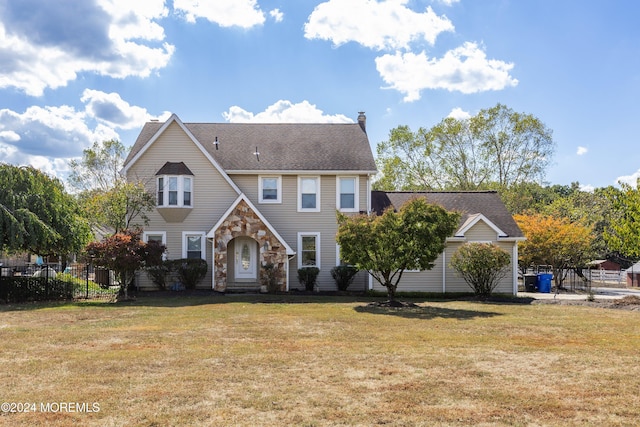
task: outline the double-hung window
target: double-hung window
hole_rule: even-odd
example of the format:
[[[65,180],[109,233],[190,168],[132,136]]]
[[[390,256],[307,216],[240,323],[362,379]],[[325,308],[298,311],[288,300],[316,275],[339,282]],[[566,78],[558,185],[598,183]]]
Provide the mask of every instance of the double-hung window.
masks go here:
[[[346,212],[359,212],[359,200],[358,193],[359,181],[358,177],[337,177],[336,188],[336,204],[339,211]]]
[[[192,207],[192,177],[182,176],[161,176],[157,178],[157,206],[162,207]]]
[[[315,176],[311,177],[305,176],[298,176],[298,212],[320,212],[320,176]]]
[[[183,232],[183,244],[182,257],[192,259],[206,259],[206,234],[202,232]]]
[[[281,176],[259,176],[259,203],[281,203],[281,192],[282,194],[281,185]]]
[[[143,241],[147,243],[152,242],[150,241],[155,241],[162,244],[166,244],[166,232],[162,231],[145,231],[143,234]]]
[[[320,268],[320,233],[314,232],[300,232],[298,235],[298,268],[312,267],[316,267]]]
[[[145,231],[143,234],[143,241],[147,243],[156,242],[165,245],[166,249],[166,231]],[[165,260],[166,258],[166,250],[162,255],[162,259]]]

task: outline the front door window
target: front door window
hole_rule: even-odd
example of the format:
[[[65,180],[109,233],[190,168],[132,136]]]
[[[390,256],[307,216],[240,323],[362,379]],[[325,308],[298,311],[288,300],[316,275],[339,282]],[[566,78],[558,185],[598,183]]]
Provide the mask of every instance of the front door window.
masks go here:
[[[252,238],[244,237],[239,237],[235,239],[235,280],[255,280],[257,277],[257,244]]]

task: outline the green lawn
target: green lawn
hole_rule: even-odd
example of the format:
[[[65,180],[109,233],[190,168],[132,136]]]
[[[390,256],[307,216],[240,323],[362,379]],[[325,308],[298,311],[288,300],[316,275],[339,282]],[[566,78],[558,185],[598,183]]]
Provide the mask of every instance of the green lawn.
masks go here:
[[[48,425],[119,426],[267,425],[271,426],[380,425],[394,426],[475,425],[636,425],[640,416],[640,312],[574,306],[506,304],[459,301],[420,301],[417,309],[368,308],[366,298],[231,295],[170,298],[145,297],[131,303],[79,303],[0,305],[0,402],[35,403],[35,413],[0,413],[0,425],[21,426]]]

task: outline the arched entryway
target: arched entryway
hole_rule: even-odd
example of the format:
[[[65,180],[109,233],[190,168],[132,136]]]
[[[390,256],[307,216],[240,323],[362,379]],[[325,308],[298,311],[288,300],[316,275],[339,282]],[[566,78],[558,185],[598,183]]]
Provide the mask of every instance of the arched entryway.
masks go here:
[[[275,278],[281,290],[287,290],[288,256],[295,254],[291,249],[269,225],[248,200],[241,196],[225,215],[207,235],[213,240],[213,250],[214,289],[221,292],[239,290],[248,290],[261,289],[263,271],[262,266],[272,264],[276,271]]]

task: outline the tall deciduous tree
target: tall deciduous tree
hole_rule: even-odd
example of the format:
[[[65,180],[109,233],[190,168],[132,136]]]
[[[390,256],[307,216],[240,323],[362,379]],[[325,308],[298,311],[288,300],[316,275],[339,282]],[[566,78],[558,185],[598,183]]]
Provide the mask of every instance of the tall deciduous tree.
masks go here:
[[[605,191],[605,196],[611,203],[611,220],[607,228],[604,233],[604,238],[609,248],[629,258],[636,259],[640,258],[640,178],[636,183],[635,187],[625,183],[620,183],[620,190],[610,186]]]
[[[153,209],[155,205],[155,196],[147,191],[143,182],[127,182],[120,173],[127,150],[119,141],[110,140],[99,143],[94,143],[92,147],[84,150],[82,159],[78,161],[74,160],[70,162],[71,172],[69,182],[74,188],[80,191],[79,198],[82,206],[91,222],[92,227],[105,229],[109,232],[118,233],[130,228],[148,224],[147,212]]]
[[[342,260],[346,263],[354,266],[359,269],[368,271],[376,281],[387,288],[389,299],[394,300],[398,284],[405,270],[427,270],[433,268],[434,262],[443,251],[447,237],[452,235],[458,224],[460,214],[449,212],[437,205],[430,204],[423,198],[415,198],[405,203],[397,212],[390,207],[381,216],[363,215],[349,216],[338,212],[338,221],[339,227],[337,237]]]
[[[494,107],[482,110],[475,116],[465,119],[447,118],[430,129],[421,128],[414,134],[407,125],[391,130],[389,140],[381,143],[377,147],[378,161],[381,177],[375,184],[377,189],[398,190],[431,189],[436,190],[473,190],[491,188],[503,189],[515,184],[538,181],[544,177],[555,147],[551,130],[533,115],[516,112],[503,105],[499,104]]]
[[[533,265],[551,265],[556,286],[561,287],[568,269],[582,267],[591,259],[593,253],[591,244],[592,240],[592,232],[590,228],[575,222],[571,222],[567,219],[538,214],[526,215],[519,214],[513,216],[527,240],[519,244],[519,265],[524,270]]]
[[[32,167],[19,167],[0,163],[0,250],[12,252],[19,251],[26,251],[42,255],[63,255],[81,250],[90,238],[90,231],[88,223],[83,217],[75,199],[65,191],[61,182]]]
[[[93,191],[98,190],[106,192],[114,187],[124,179],[120,173],[128,150],[122,143],[116,140],[108,140],[100,142],[95,141],[91,147],[83,150],[83,157],[79,160],[71,160],[69,163],[71,170],[68,181],[71,186],[78,191]]]

